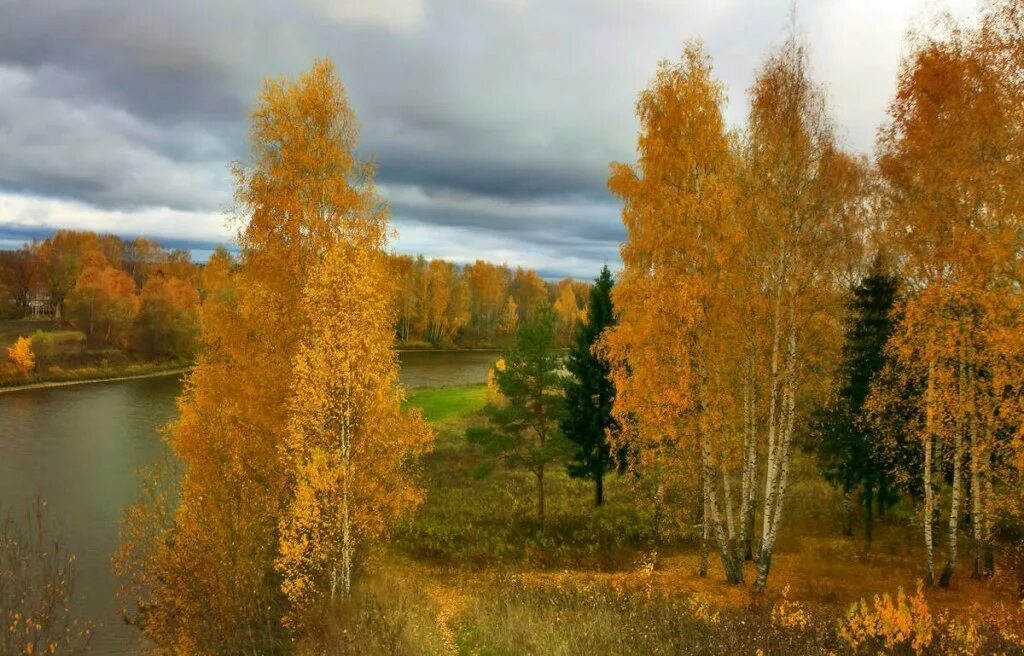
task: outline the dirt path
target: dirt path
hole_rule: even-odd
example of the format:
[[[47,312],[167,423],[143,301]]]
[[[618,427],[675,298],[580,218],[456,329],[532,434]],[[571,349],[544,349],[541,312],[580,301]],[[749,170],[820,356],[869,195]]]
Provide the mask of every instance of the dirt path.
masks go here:
[[[52,388],[88,384],[113,382],[137,379],[163,377],[180,374],[190,370],[191,366],[169,370],[164,370],[147,373],[104,378],[60,381],[41,382],[17,386],[0,387],[0,394],[38,389]]]

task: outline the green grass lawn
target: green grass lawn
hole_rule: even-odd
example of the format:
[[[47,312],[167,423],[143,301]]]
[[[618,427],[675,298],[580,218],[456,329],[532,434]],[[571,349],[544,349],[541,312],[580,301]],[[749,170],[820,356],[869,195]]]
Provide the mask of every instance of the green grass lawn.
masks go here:
[[[420,408],[425,419],[432,424],[459,417],[476,411],[482,408],[486,402],[486,385],[473,385],[469,386],[439,387],[435,388],[420,388],[410,391],[407,402],[410,406]]]

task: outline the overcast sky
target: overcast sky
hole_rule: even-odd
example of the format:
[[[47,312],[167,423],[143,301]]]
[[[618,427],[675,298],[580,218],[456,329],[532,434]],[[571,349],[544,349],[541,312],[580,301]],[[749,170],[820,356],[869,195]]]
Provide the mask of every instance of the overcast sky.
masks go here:
[[[227,163],[244,157],[247,114],[264,76],[295,76],[322,55],[334,59],[362,127],[360,152],[378,160],[378,183],[391,205],[397,250],[464,262],[479,258],[533,267],[550,277],[593,277],[603,262],[618,265],[618,244],[624,235],[617,204],[604,187],[609,162],[633,160],[637,125],[633,103],[663,58],[677,58],[686,39],[702,38],[728,91],[730,122],[740,124],[746,112],[747,89],[766,52],[785,37],[791,0],[201,0],[0,0],[0,247],[10,247],[59,227],[148,236],[201,253],[232,239],[223,217],[233,192]],[[962,17],[974,13],[975,0],[803,0],[796,3],[798,27],[811,46],[814,75],[828,86],[832,111],[849,148],[869,154],[894,84],[906,29],[925,26],[943,9]]]

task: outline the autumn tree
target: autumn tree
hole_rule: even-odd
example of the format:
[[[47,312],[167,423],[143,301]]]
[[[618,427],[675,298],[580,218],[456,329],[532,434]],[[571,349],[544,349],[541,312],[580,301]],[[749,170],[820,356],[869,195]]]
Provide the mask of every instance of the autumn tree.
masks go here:
[[[497,333],[502,310],[507,297],[509,282],[509,273],[506,268],[477,259],[473,264],[467,265],[463,270],[468,286],[468,290],[471,306],[471,321],[483,336],[494,337]]]
[[[332,64],[322,60],[295,81],[266,81],[251,115],[249,160],[235,166],[239,261],[222,286],[204,289],[201,337],[203,348],[179,402],[180,418],[170,427],[170,444],[185,467],[172,524],[145,545],[123,544],[120,570],[132,578],[139,601],[139,622],[156,645],[193,654],[280,653],[290,644],[281,622],[290,605],[276,563],[280,555],[281,526],[295,502],[295,475],[281,458],[293,437],[292,400],[297,384],[296,355],[315,333],[303,296],[326,257],[356,223],[383,225],[386,211],[371,184],[372,169],[354,156],[358,128]]]
[[[712,528],[728,581],[742,581],[742,566],[729,542],[735,531],[725,526],[716,487],[726,480],[718,458],[710,395],[711,320],[720,314],[710,309],[719,291],[721,263],[726,260],[735,199],[734,156],[721,113],[724,96],[721,85],[712,78],[711,64],[699,44],[690,43],[678,63],[662,62],[652,84],[642,92],[636,106],[642,125],[638,143],[639,161],[633,166],[615,163],[607,186],[624,201],[623,217],[628,237],[621,250],[624,269],[612,293],[619,323],[609,331],[604,345],[617,395],[613,414],[623,429],[623,438],[636,457],[633,464],[649,477],[662,478],[659,469],[688,467],[687,461],[697,460],[702,482],[700,507]],[[656,491],[656,504],[665,496],[660,485]]]
[[[782,521],[798,407],[822,394],[828,381],[812,377],[815,371],[827,370],[836,357],[840,340],[834,318],[839,314],[845,290],[840,282],[859,257],[865,164],[840,150],[826,108],[824,91],[809,78],[807,52],[797,37],[791,36],[764,64],[751,91],[751,108],[744,150],[744,185],[749,204],[744,223],[747,232],[745,286],[752,292],[763,328],[761,343],[752,349],[760,355],[765,390],[759,396],[767,406],[753,411],[765,419],[761,434],[766,436],[764,495],[756,587],[761,590],[766,584]]]
[[[459,330],[469,322],[469,299],[467,285],[454,264],[443,260],[430,260],[420,277],[421,303],[420,328],[430,342],[437,343],[451,342]]]
[[[531,321],[539,308],[546,304],[548,295],[545,282],[536,272],[518,267],[512,277],[509,287],[509,292],[518,312],[518,321],[523,322]]]
[[[834,337],[829,317],[840,295],[835,272],[855,253],[849,236],[856,235],[862,165],[837,149],[820,89],[808,79],[806,53],[794,37],[767,59],[752,88],[749,125],[742,141],[727,134],[722,117],[723,93],[700,46],[688,45],[679,64],[664,63],[637,105],[642,126],[636,166],[614,165],[608,187],[623,200],[627,240],[621,251],[625,268],[613,295],[620,321],[605,340],[618,395],[615,413],[642,467],[677,468],[700,462],[702,516],[730,582],[743,581],[742,561],[752,540],[759,452],[765,457],[757,588],[765,587],[784,507],[799,397],[816,389],[807,375],[815,359],[828,359]]]
[[[533,318],[519,326],[514,344],[502,355],[503,368],[494,368],[493,377],[503,402],[489,404],[483,409],[489,421],[487,426],[470,428],[466,434],[470,442],[481,445],[488,452],[502,457],[509,465],[525,467],[533,473],[537,486],[537,516],[543,523],[545,511],[545,473],[548,464],[565,451],[566,444],[558,429],[564,410],[559,371],[560,363],[555,347],[556,316],[549,306],[541,306]]]
[[[90,343],[117,346],[127,345],[134,320],[139,309],[139,300],[133,280],[124,272],[108,264],[103,256],[94,250],[82,255],[82,260],[90,263],[81,272],[74,288],[67,298],[68,315],[75,326],[84,332]]]
[[[202,268],[199,278],[199,286],[201,298],[205,299],[212,295],[220,295],[230,288],[230,280],[236,265],[235,261],[227,250],[222,247],[218,246]]]
[[[93,233],[77,233],[72,231],[60,230],[41,243],[38,249],[38,255],[41,271],[42,285],[48,293],[54,306],[55,317],[59,322],[64,316],[64,304],[67,297],[74,289],[82,269],[81,255],[88,247],[87,243],[96,239]]]
[[[423,498],[416,482],[417,457],[428,448],[432,434],[417,411],[404,411],[392,330],[394,281],[383,250],[386,235],[383,222],[355,222],[325,256],[324,261],[307,285],[303,301],[310,324],[297,353],[285,453],[292,480],[291,502],[281,521],[280,556],[276,565],[283,578],[282,588],[292,604],[291,623],[299,622],[323,604],[349,595],[360,556]]]
[[[563,435],[576,445],[576,451],[568,467],[569,476],[595,481],[595,505],[602,505],[604,498],[604,477],[607,472],[615,470],[622,474],[626,465],[625,453],[613,453],[609,444],[610,436],[618,431],[618,424],[611,414],[616,392],[609,365],[595,350],[598,339],[605,330],[614,325],[614,316],[611,297],[613,282],[609,269],[605,265],[590,292],[587,310],[587,320],[578,324],[566,363],[567,375],[564,380],[565,413],[560,426]]]
[[[24,312],[28,310],[28,304],[33,292],[39,288],[42,281],[37,246],[27,244],[18,250],[0,251],[0,284],[4,285],[20,311]]]
[[[198,330],[199,291],[189,282],[178,277],[168,277],[158,274],[149,278],[139,294],[139,310],[135,327],[136,345],[147,358],[159,357],[190,358],[194,355]]]
[[[393,275],[397,283],[396,300],[397,315],[396,322],[396,334],[400,340],[407,341],[412,337],[413,326],[417,324],[417,315],[420,305],[418,295],[420,280],[425,263],[422,257],[416,258],[405,255],[396,255],[390,259]]]
[[[519,316],[518,307],[513,297],[508,297],[502,311],[498,326],[500,333],[506,335],[514,334],[519,323]]]
[[[560,336],[567,341],[572,334],[580,318],[580,312],[572,279],[566,278],[559,282],[556,288],[557,297],[552,305],[558,319],[558,331]]]
[[[1006,401],[1020,390],[1021,344],[1009,335],[1020,335],[1020,221],[1021,193],[1021,86],[1006,82],[1021,79],[1020,16],[1011,3],[994,3],[978,30],[969,30],[949,21],[943,34],[912,36],[911,53],[902,65],[887,124],[880,133],[877,158],[885,182],[886,226],[898,252],[897,262],[908,288],[891,348],[905,380],[924,380],[918,408],[923,419],[916,434],[923,452],[921,478],[924,500],[921,516],[924,537],[926,581],[935,581],[936,525],[941,514],[939,499],[949,471],[949,493],[946,516],[947,552],[939,583],[949,586],[955,569],[965,498],[969,497],[975,552],[975,574],[987,569],[981,563],[991,539],[993,491],[997,486],[1002,434],[1013,430],[1019,414]]]

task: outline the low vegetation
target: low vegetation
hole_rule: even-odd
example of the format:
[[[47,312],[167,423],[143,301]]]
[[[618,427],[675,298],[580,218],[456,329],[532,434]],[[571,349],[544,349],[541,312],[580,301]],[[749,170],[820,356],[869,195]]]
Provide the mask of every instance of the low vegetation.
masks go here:
[[[46,503],[41,499],[25,513],[5,514],[0,520],[0,654],[63,654],[83,652],[91,639],[92,627],[76,620],[71,611],[75,574],[75,558],[64,549],[46,516]]]
[[[418,390],[408,400],[434,420],[437,448],[423,460],[426,497],[418,512],[398,527],[392,544],[377,552],[349,602],[322,619],[315,644],[330,654],[738,654],[953,654],[1020,653],[1024,648],[1024,613],[1013,599],[1013,581],[1009,576],[986,581],[966,579],[953,591],[920,588],[919,550],[905,523],[913,508],[898,507],[876,522],[876,538],[870,550],[859,536],[842,536],[842,495],[820,479],[812,454],[795,455],[793,496],[800,509],[787,520],[786,533],[800,537],[781,542],[773,574],[779,585],[763,595],[717,582],[714,576],[699,576],[700,518],[682,521],[655,543],[652,514],[638,502],[634,479],[610,476],[605,505],[596,508],[586,490],[593,484],[552,468],[549,474],[547,522],[536,521],[530,473],[495,466],[492,458],[463,437],[467,427],[484,422],[485,386]]]

